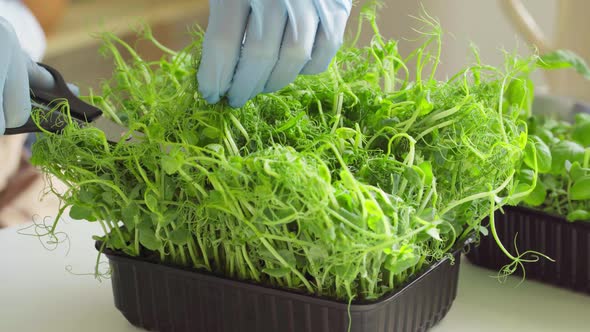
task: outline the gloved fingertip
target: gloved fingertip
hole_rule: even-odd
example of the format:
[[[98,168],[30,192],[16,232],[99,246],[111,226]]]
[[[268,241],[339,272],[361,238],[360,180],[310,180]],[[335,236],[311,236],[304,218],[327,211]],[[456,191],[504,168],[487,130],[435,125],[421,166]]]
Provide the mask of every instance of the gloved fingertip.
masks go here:
[[[208,97],[204,97],[205,101],[209,104],[215,104],[217,103],[222,99],[218,96],[212,96]]]
[[[239,108],[245,105],[248,101],[259,93],[263,88],[263,83],[256,83],[257,80],[253,78],[252,74],[244,72],[239,72],[236,76],[227,94],[227,98],[230,106],[234,108]],[[246,80],[246,78],[250,78],[250,80]]]
[[[80,94],[80,90],[78,86],[74,84],[70,83],[67,83],[67,85],[69,89],[75,96],[79,96]]]
[[[19,120],[16,126],[16,127],[20,127],[26,124],[29,119],[31,116],[32,108],[30,103],[28,101],[24,106],[24,113],[23,111],[22,116]]]
[[[263,93],[272,93],[277,91],[281,89],[280,88],[276,88],[272,86],[267,86],[263,91]]]
[[[23,126],[28,120],[31,114],[31,103],[27,100],[25,101],[20,101],[15,104],[17,105],[11,105],[10,108],[15,109],[20,108],[20,110],[15,112],[11,112],[11,116],[6,121],[5,125],[9,128],[17,128]]]
[[[312,65],[306,66],[304,67],[300,74],[305,75],[315,75],[320,74],[326,71],[329,67],[329,63],[327,64],[320,64],[318,65],[317,63]]]
[[[291,83],[292,82],[269,82],[265,87],[263,91],[263,93],[271,93],[276,92],[282,89]]]
[[[295,72],[295,74],[291,73],[287,73],[286,75],[277,77],[271,77],[271,80],[267,82],[267,83],[263,91],[265,93],[270,93],[275,92],[281,90],[290,84],[294,81],[297,75]]]
[[[300,72],[300,74],[307,75],[315,75],[320,74],[328,70],[332,61],[335,56],[337,52],[337,48],[330,47],[328,48],[319,49],[316,53],[314,58],[306,64]]]
[[[235,98],[229,97],[228,99],[230,107],[235,108],[240,108],[244,106],[248,100],[247,98],[239,97],[240,98]]]
[[[202,86],[201,84],[198,89],[198,92],[202,99],[204,99],[207,103],[212,104],[219,102],[220,98],[219,94],[213,91],[207,87]]]
[[[221,98],[217,93],[213,93],[203,94],[201,91],[201,97],[209,104],[213,104],[218,103],[221,99]]]
[[[41,89],[48,90],[54,87],[55,81],[51,73],[44,68],[39,65],[29,58],[27,62],[27,69],[30,87]]]
[[[239,108],[243,107],[246,103],[246,101],[229,101],[229,106],[233,108]]]

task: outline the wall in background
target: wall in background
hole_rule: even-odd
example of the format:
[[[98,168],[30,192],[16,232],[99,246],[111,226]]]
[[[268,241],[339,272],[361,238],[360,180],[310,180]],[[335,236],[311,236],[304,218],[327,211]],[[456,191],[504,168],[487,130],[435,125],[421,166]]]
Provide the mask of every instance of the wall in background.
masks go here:
[[[498,0],[382,0],[385,5],[379,12],[379,25],[385,37],[401,40],[400,49],[405,54],[416,47],[416,43],[409,41],[419,36],[411,29],[419,24],[409,15],[420,15],[422,3],[430,15],[437,17],[440,21],[444,31],[442,62],[439,68],[438,79],[444,79],[471,62],[469,45],[471,41],[479,47],[482,60],[486,63],[498,66],[503,62],[502,48],[513,52],[517,47],[521,54],[531,53],[529,47],[518,35],[515,28],[504,14]],[[75,34],[76,27],[83,30],[88,24],[83,17],[90,15],[95,21],[97,16],[105,15],[111,21],[122,21],[117,17],[130,11],[128,7],[136,8],[137,15],[155,15],[152,11],[159,12],[151,3],[160,3],[156,0],[104,0],[100,2],[96,0],[73,0],[68,19],[62,25],[62,34],[74,35],[63,39],[62,43],[53,43],[55,47],[80,40],[81,47],[51,53],[45,61],[62,69],[69,78],[83,87],[97,88],[101,78],[109,77],[112,73],[111,60],[104,59],[98,54],[99,43],[84,44],[90,37],[86,31],[79,31]],[[184,6],[188,3],[199,9],[181,13],[182,18],[167,17],[154,26],[155,35],[171,48],[180,48],[188,42],[187,27],[198,22],[201,26],[206,27],[208,13],[207,0],[168,0],[168,6]],[[551,39],[555,21],[554,12],[558,0],[523,0],[547,34]],[[356,31],[359,7],[368,0],[354,0],[356,4],[348,25],[350,34]],[[365,27],[360,43],[367,43],[370,39],[371,32]],[[133,25],[137,20],[123,20],[120,25]],[[158,58],[161,53],[144,50],[149,54],[154,53],[149,58]],[[539,83],[543,83],[543,77],[539,74],[534,78]],[[101,30],[100,26],[92,26],[89,31]],[[128,41],[133,38],[133,34],[125,34]],[[102,10],[96,10],[95,6],[101,6]],[[155,8],[150,11],[145,8]],[[89,13],[84,12],[85,7]]]
[[[520,54],[530,54],[530,48],[517,33],[515,29],[502,10],[498,0],[383,0],[385,5],[379,12],[379,26],[386,37],[400,40],[405,39],[414,39],[419,35],[411,29],[420,25],[411,15],[419,15],[421,11],[421,2],[430,15],[438,18],[444,31],[442,63],[439,68],[438,78],[442,79],[453,74],[467,63],[472,63],[469,46],[472,41],[480,50],[482,61],[489,64],[498,66],[503,63],[502,49],[512,51],[518,48]],[[526,0],[524,2],[530,10],[549,38],[551,38],[555,22],[554,11],[558,0]],[[367,1],[356,1],[357,5],[353,12],[349,26],[349,30],[355,30],[360,5]],[[405,55],[418,44],[406,40],[400,43],[400,49]],[[370,39],[370,29],[364,28],[362,43],[367,43]],[[539,75],[534,78],[538,83],[542,83],[543,78]]]
[[[111,77],[113,73],[112,59],[103,57],[100,51],[101,43],[96,34],[106,31],[115,33],[128,43],[138,48],[138,53],[147,60],[157,60],[164,54],[149,42],[137,40],[137,36],[134,30],[142,22],[150,25],[156,38],[165,45],[173,49],[180,49],[190,43],[192,37],[189,32],[189,28],[193,28],[196,24],[206,26],[208,11],[208,0],[168,0],[164,2],[156,0],[72,0],[65,18],[58,27],[55,34],[50,37],[48,42],[49,46],[44,62],[59,69],[68,80],[78,85],[83,92],[90,88],[97,90],[103,80]]]

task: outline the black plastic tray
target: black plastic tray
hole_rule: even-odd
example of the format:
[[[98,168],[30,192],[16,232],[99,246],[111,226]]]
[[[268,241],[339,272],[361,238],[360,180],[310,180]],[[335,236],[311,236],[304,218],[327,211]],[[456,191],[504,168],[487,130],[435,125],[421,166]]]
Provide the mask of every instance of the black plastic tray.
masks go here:
[[[344,332],[348,330],[350,312],[353,332],[402,332],[425,331],[440,321],[448,312],[456,296],[462,246],[453,252],[454,262],[446,258],[432,265],[402,288],[370,304],[348,304],[316,297],[239,281],[232,280],[196,271],[154,263],[106,250],[111,265],[113,293],[116,306],[131,324],[152,331],[171,332]]]
[[[542,258],[537,262],[525,264],[526,279],[531,279],[580,292],[590,294],[590,222],[568,222],[565,218],[551,215],[538,211],[522,207],[504,207],[505,215],[498,211],[495,216],[497,233],[504,246],[513,254],[515,253],[514,240],[516,235],[516,245],[519,251],[532,250],[545,254],[555,260],[555,263]],[[498,248],[493,238],[489,235],[481,238],[479,246],[474,245],[466,256],[473,264],[495,270],[499,270],[511,261]],[[522,275],[522,268],[515,273]]]

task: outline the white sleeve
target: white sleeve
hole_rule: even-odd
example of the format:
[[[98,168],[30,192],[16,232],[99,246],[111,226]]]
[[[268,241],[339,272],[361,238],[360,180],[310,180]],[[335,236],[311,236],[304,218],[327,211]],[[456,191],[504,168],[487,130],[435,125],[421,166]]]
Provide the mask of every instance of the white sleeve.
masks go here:
[[[26,6],[19,1],[12,1],[0,0],[0,16],[10,22],[14,28],[23,49],[35,61],[39,61],[42,59],[46,46],[46,41],[44,33],[40,25],[34,16]]]

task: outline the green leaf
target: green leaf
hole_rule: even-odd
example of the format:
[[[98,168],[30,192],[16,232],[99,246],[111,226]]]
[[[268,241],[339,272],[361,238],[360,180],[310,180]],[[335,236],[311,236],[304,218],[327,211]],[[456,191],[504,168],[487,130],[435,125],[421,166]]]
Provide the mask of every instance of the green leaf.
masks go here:
[[[94,204],[96,201],[96,197],[97,195],[93,192],[92,192],[87,188],[81,188],[79,192],[78,196],[81,202],[89,204]]]
[[[132,202],[130,204],[122,208],[121,212],[122,220],[122,221],[129,230],[133,230],[135,228],[135,224],[140,212],[139,207],[136,203]]]
[[[140,192],[143,188],[143,184],[139,183],[137,185],[133,187],[133,189],[129,192],[128,197],[130,200],[136,199],[140,197]]]
[[[180,169],[182,165],[182,162],[180,162],[176,159],[174,157],[165,155],[161,158],[162,168],[166,174],[170,174],[169,175],[177,173]]]
[[[434,208],[433,208],[430,207],[425,209],[420,213],[419,217],[424,220],[431,222],[434,221],[436,212]]]
[[[202,128],[201,134],[207,138],[212,139],[216,139],[220,137],[222,137],[222,132],[219,130],[213,127],[208,126],[203,129]]]
[[[535,151],[534,146],[536,146],[537,145],[533,143],[535,142],[528,141],[525,147],[524,154],[524,161],[527,166],[532,169],[537,168],[534,164]]]
[[[511,81],[506,92],[505,97],[509,104],[514,105],[518,105],[522,110],[530,111],[532,105],[534,94],[534,84],[531,79],[525,78],[518,78]]]
[[[532,184],[534,179],[535,175],[534,171],[530,169],[521,169],[519,172],[517,177],[519,181],[520,182],[528,184]]]
[[[159,218],[159,223],[161,227],[165,227],[171,223],[172,222],[176,221],[181,212],[179,210],[175,209],[169,209],[171,210],[167,210],[161,218]]]
[[[218,154],[223,155],[225,150],[223,146],[219,144],[212,143],[205,146],[205,148]]]
[[[479,232],[484,236],[488,236],[489,232],[487,228],[483,226],[479,226]]]
[[[308,255],[310,259],[314,260],[319,261],[323,260],[329,257],[328,251],[322,247],[320,246],[313,246],[309,251]]]
[[[294,253],[287,249],[275,249],[276,251],[284,261],[286,261],[288,265],[294,266],[296,263],[296,259]],[[276,264],[282,264],[279,260],[275,255],[265,248],[264,248],[260,250],[260,254],[262,258]]]
[[[126,248],[128,245],[128,243],[124,242],[124,239],[117,235],[112,232],[110,233],[108,244],[114,249],[120,250]]]
[[[416,170],[411,167],[406,167],[403,174],[405,179],[407,180],[410,185],[415,186],[421,186],[422,182],[420,175]]]
[[[579,162],[574,162],[571,166],[569,172],[570,177],[572,181],[576,181],[580,178],[586,175],[586,173],[590,174],[587,170],[587,169],[582,168]]]
[[[351,128],[344,127],[342,128],[338,128],[335,132],[336,136],[341,139],[347,140],[353,138],[357,135],[357,131]]]
[[[175,199],[175,195],[178,188],[176,183],[172,180],[166,180],[165,183],[163,193],[163,199],[165,200],[169,200],[171,201]],[[169,176],[165,175],[162,175],[162,177],[166,178]]]
[[[325,164],[321,164],[319,165],[318,166],[318,174],[320,177],[322,179],[328,183],[332,182],[331,181],[331,175],[330,170]]]
[[[518,183],[514,189],[514,195],[522,194],[531,190],[532,185],[527,183]]]
[[[293,252],[287,249],[280,249],[276,251],[280,254],[280,255],[289,265],[293,266],[297,263],[296,262],[295,256]]]
[[[440,236],[440,231],[438,228],[434,227],[429,229],[426,232],[429,236],[438,241],[442,241],[441,237]]]
[[[282,278],[287,276],[291,271],[291,269],[287,268],[265,268],[261,271],[266,274],[267,274],[272,277],[277,278]]]
[[[190,238],[191,234],[187,229],[183,228],[178,228],[170,233],[169,238],[169,239],[173,244],[178,245],[183,245],[187,244]]]
[[[106,240],[106,236],[102,236],[94,235],[92,237],[93,242],[94,241],[104,242]]]
[[[78,205],[73,205],[70,209],[70,210],[69,214],[72,219],[79,220],[95,221],[97,220],[92,209],[90,208]]]
[[[577,221],[590,221],[590,211],[579,209],[581,210],[577,210],[570,212],[567,216],[567,220],[572,222]]]
[[[357,274],[355,266],[355,262],[351,262],[346,264],[336,265],[334,268],[334,273],[338,275],[340,279],[344,282],[349,282],[347,283],[353,282],[353,281],[357,276]]]
[[[159,213],[160,211],[158,208],[158,200],[155,194],[154,194],[150,191],[146,191],[145,195],[144,196],[144,200],[146,205],[149,210],[155,213]]]
[[[347,170],[343,170],[338,174],[340,174],[340,178],[344,185],[348,188],[355,188],[357,185],[357,181],[351,173]]]
[[[370,229],[376,232],[381,233],[384,231],[383,220],[385,217],[382,210],[380,208],[375,202],[368,200],[363,203],[365,211],[367,214],[367,218],[366,222]]]
[[[583,146],[590,147],[590,115],[588,114],[581,113],[576,115],[576,119],[574,127],[572,134],[572,139],[579,143]]]
[[[537,168],[540,173],[546,173],[551,171],[552,165],[552,157],[551,152],[547,144],[537,136],[530,136],[535,146],[536,155],[537,159]],[[534,168],[533,161],[530,149],[527,148],[525,151],[525,162],[529,167]]]
[[[580,178],[575,182],[571,188],[569,193],[572,200],[590,200],[590,176],[585,176]]]
[[[394,274],[398,274],[403,272],[416,265],[420,261],[420,256],[415,254],[413,251],[405,251],[396,256],[392,256],[387,260],[385,264],[385,268]]]
[[[535,131],[535,135],[536,135],[543,140],[543,142],[550,145],[555,144],[559,142],[559,139],[555,137],[551,131],[549,129],[545,128],[540,128]]]
[[[432,184],[434,177],[432,167],[432,165],[430,161],[425,161],[418,165],[418,166],[424,173],[424,183],[428,185]]]
[[[563,140],[558,143],[551,149],[552,161],[551,173],[556,174],[563,174],[565,170],[565,163],[568,159],[572,164],[575,162],[583,163],[584,155],[585,151],[583,147],[577,143],[571,141]]]
[[[143,226],[143,224],[148,224],[143,222],[142,227],[139,228],[139,240],[141,245],[146,248],[153,251],[157,250],[162,247],[162,242],[155,236],[155,232],[154,231],[151,227],[147,227]]]
[[[512,191],[510,195],[506,197],[503,203],[503,204],[512,205],[518,205],[525,198],[530,194],[531,187],[531,183],[526,183],[529,181],[525,181],[521,182],[518,182],[512,189]],[[524,197],[520,195],[525,195]],[[520,197],[515,197],[518,196]]]
[[[104,191],[101,196],[103,201],[108,205],[112,205],[115,201],[114,196],[112,191]]]
[[[431,103],[428,99],[421,96],[417,105],[418,105],[418,107],[419,115],[422,116],[429,114],[434,108],[434,104]]]
[[[157,137],[163,134],[166,130],[162,125],[156,122],[151,122],[148,128],[148,135],[152,136],[153,137]]]
[[[527,196],[525,197],[524,202],[529,205],[534,206],[538,206],[542,204],[545,200],[547,195],[547,191],[545,185],[539,180],[536,185],[532,192]]]
[[[302,111],[301,111],[294,117],[292,117],[284,123],[279,127],[275,129],[277,133],[278,132],[282,132],[296,126],[299,121],[304,117],[306,113]]]
[[[567,50],[558,50],[541,56],[539,61],[538,66],[544,69],[554,69],[573,68],[580,74],[587,79],[590,79],[590,70],[583,58],[582,58],[575,53],[571,51]]]

